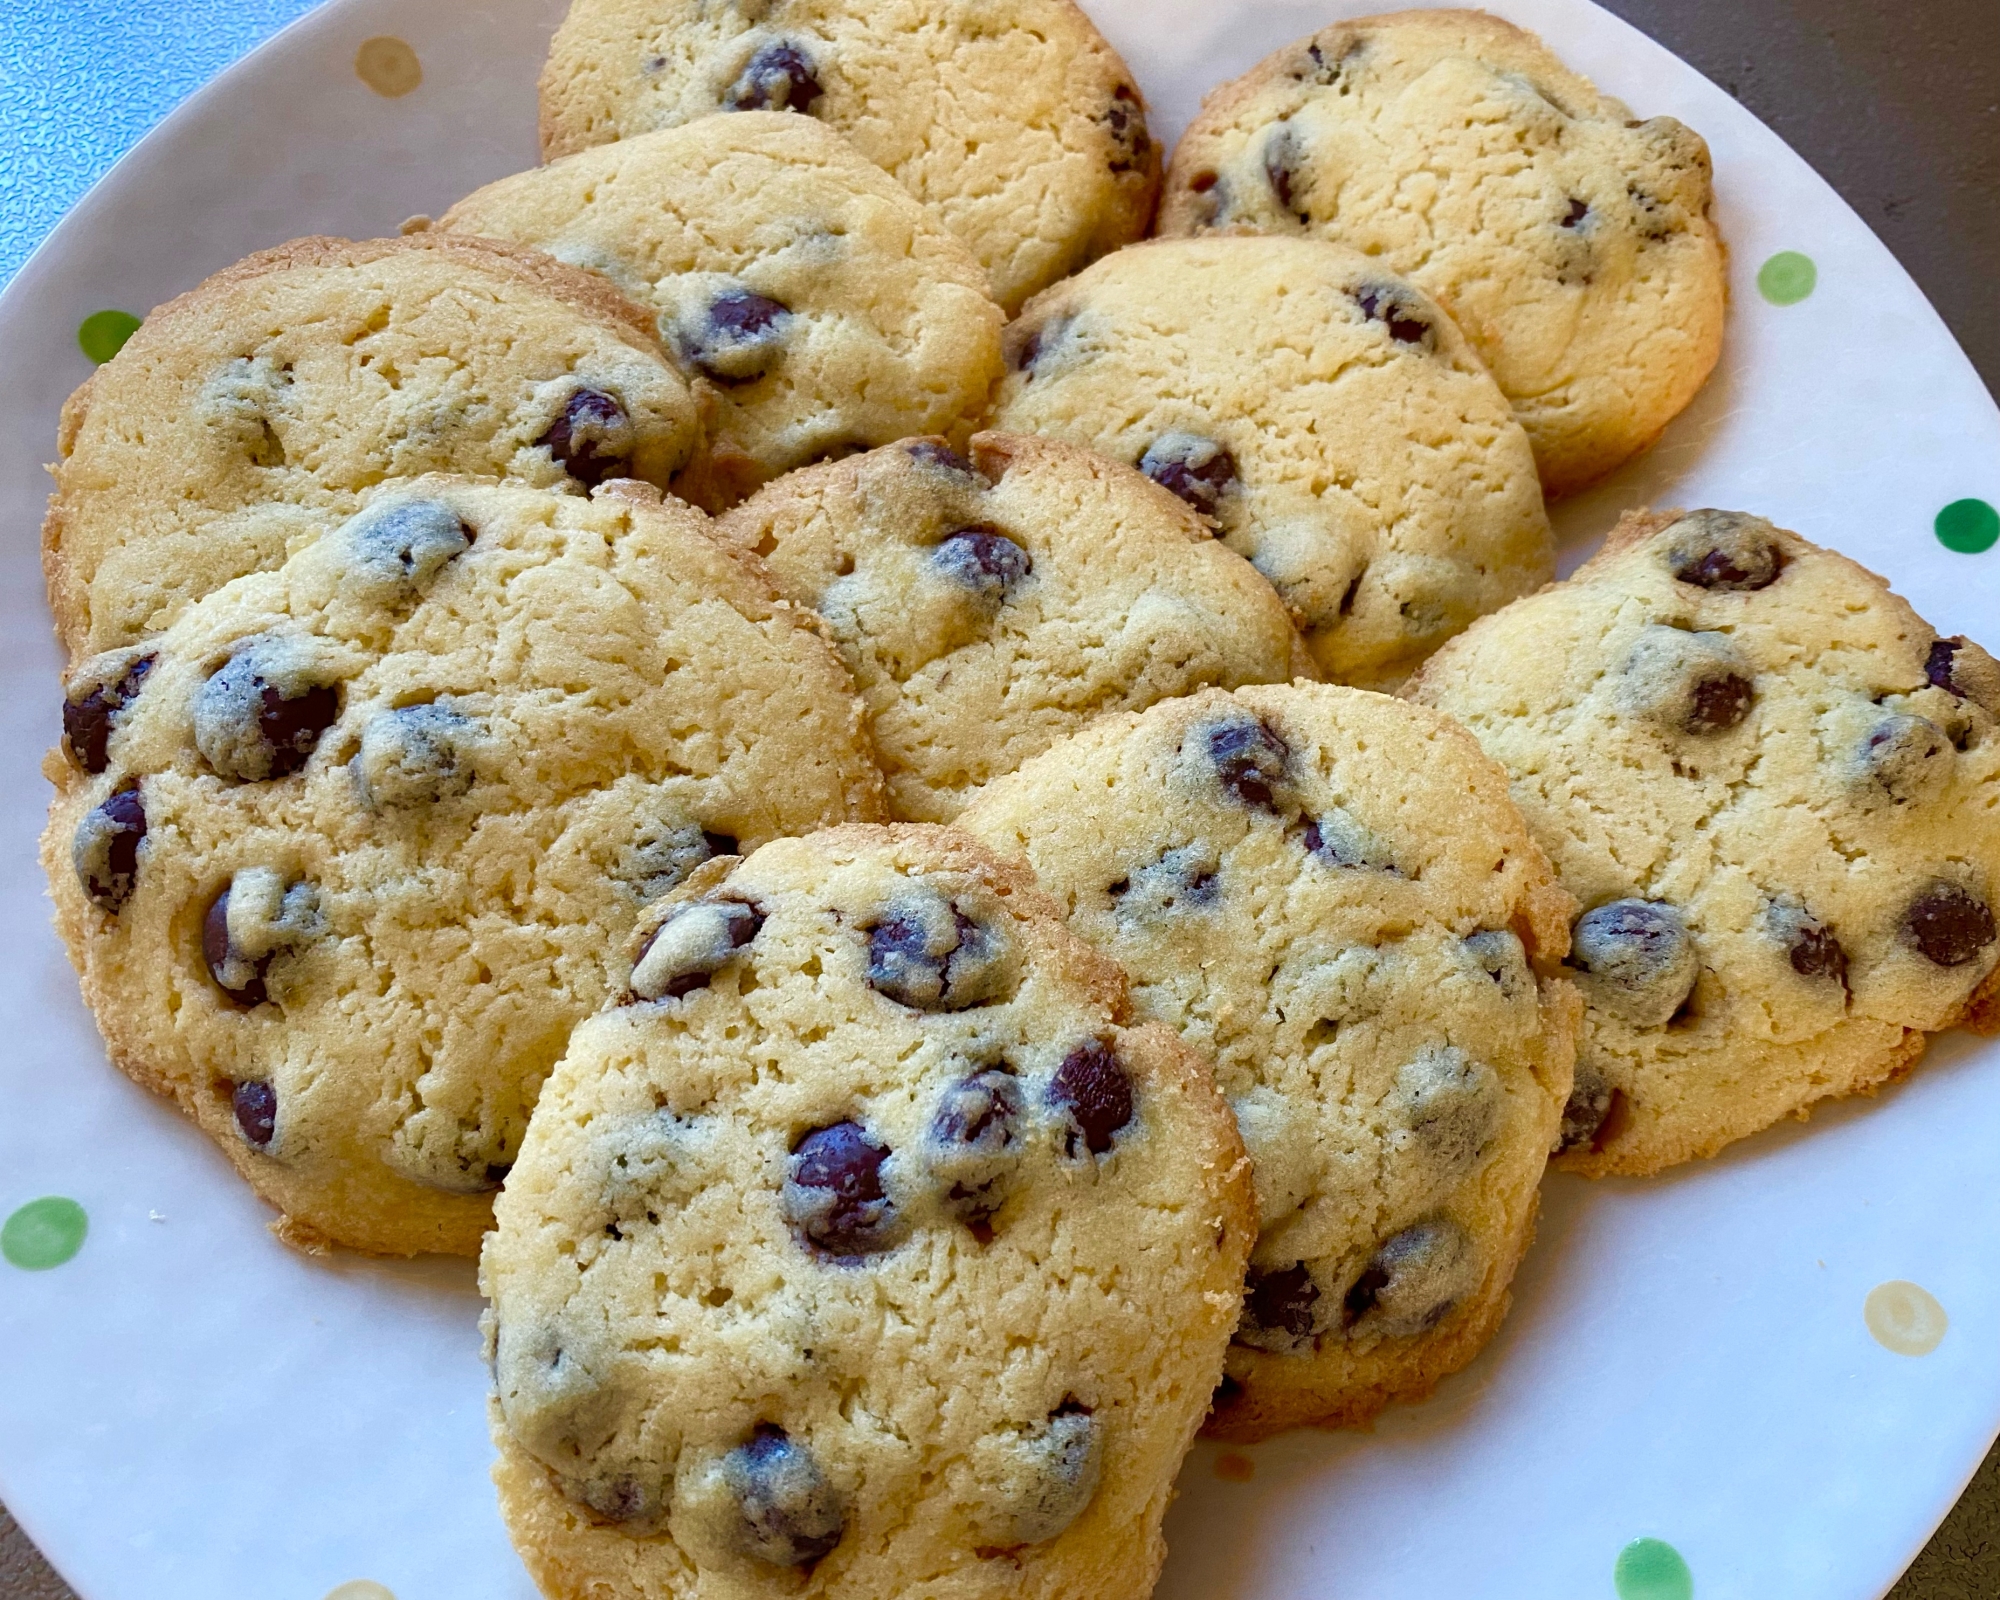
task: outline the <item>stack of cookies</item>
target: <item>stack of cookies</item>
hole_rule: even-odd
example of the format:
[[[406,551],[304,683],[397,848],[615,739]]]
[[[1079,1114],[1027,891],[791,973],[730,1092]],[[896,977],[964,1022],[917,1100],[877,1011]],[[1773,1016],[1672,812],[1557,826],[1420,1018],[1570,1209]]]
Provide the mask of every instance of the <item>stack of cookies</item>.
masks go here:
[[[216,1140],[302,1248],[480,1255],[503,1515],[551,1597],[1146,1596],[1163,1563],[1162,1517],[1191,1439],[1363,1422],[1472,1360],[1504,1315],[1546,1167],[1646,1175],[1909,1071],[1933,1031],[2000,1022],[2000,664],[1965,638],[1940,638],[1869,572],[1749,513],[1635,511],[1561,584],[1544,500],[1600,479],[1656,439],[1717,361],[1726,298],[1705,146],[1672,118],[1638,121],[1521,31],[1477,12],[1411,12],[1327,27],[1217,90],[1164,165],[1133,76],[1070,0],[575,0],[542,77],[543,167],[494,183],[390,240],[301,239],[250,258],[160,308],[64,410],[44,549],[52,609],[70,660],[44,856],[59,924],[113,1058]]]

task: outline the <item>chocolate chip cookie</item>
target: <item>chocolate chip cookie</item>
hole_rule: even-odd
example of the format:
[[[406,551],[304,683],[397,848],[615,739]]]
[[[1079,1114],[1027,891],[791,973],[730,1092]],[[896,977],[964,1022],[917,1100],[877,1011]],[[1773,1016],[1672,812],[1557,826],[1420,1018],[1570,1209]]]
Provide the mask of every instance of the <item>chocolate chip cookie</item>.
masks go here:
[[[1233,686],[1316,674],[1277,594],[1242,558],[1217,542],[1189,507],[1133,471],[1058,440],[984,432],[961,457],[939,439],[917,440],[783,478],[720,522],[718,534],[763,558],[786,597],[822,615],[866,703],[894,814],[914,821],[949,821],[977,789],[1107,710],[1136,709],[1208,685]]]
[[[922,434],[965,432],[999,374],[1002,312],[987,296],[985,269],[906,191],[824,124],[771,111],[702,120],[584,152],[483,188],[451,208],[438,227],[528,245],[604,275],[635,301],[657,310],[662,337],[689,370],[700,372],[717,390],[709,461],[722,500],[738,498],[771,477],[819,459]]]
[[[1641,120],[1566,67],[1532,35],[1482,11],[1411,11],[1334,24],[1274,55],[1210,95],[1173,155],[1159,226],[1168,237],[1231,229],[1326,238],[1356,247],[1412,280],[1449,310],[1515,407],[1552,496],[1584,486],[1648,446],[1700,388],[1719,357],[1726,303],[1725,252],[1712,218],[1711,159],[1701,137],[1671,116]]]
[[[1220,1371],[1251,1231],[1247,1162],[1208,1068],[1164,1027],[1131,1024],[1118,970],[1071,937],[1029,877],[946,828],[840,828],[702,867],[639,928],[629,986],[611,1009],[579,1026],[551,1076],[482,1257],[501,1507],[514,1540],[546,1595],[646,1598],[801,1593],[846,1600],[917,1594],[1143,1600],[1159,1573],[1171,1485]]]
[[[1007,332],[1010,372],[997,395],[992,426],[1059,436],[1134,466],[1180,496],[1271,581],[1292,609],[1326,678],[1367,687],[1393,687],[1447,637],[1553,576],[1553,544],[1527,439],[1500,392],[1450,318],[1429,297],[1377,261],[1325,241],[1241,236],[1155,242],[1121,251],[1035,299]]]
[[[898,179],[985,264],[994,296],[1010,313],[1035,292],[1147,231],[1158,192],[1160,155],[1147,131],[1143,99],[1123,62],[1071,0],[1011,0],[998,7],[975,0],[575,0],[554,41],[540,84],[544,159],[723,112],[789,112],[820,120],[852,139],[862,155]]]
[[[1460,719],[1510,774],[1515,797],[1581,910],[1569,958],[1587,1005],[1573,1100],[1565,1113],[1561,1165],[1587,1174],[1645,1174],[1716,1150],[1830,1097],[1870,1091],[1910,1070],[1931,1033],[1962,1022],[2000,1026],[2000,947],[1993,912],[2000,881],[2000,666],[1973,642],[1939,636],[1874,574],[1754,515],[1704,510],[1628,516],[1575,577],[1484,621],[1429,664],[1409,692]]]
[[[534,252],[445,235],[396,240],[304,239],[248,258],[153,312],[120,352],[71,396],[62,414],[53,494],[43,532],[45,569],[59,636],[75,658],[130,644],[169,625],[187,605],[241,574],[273,568],[382,479],[440,471],[583,490],[609,478],[636,477],[664,487],[701,460],[702,400],[657,343],[653,318],[599,278]]]
[[[959,823],[999,851],[1028,860],[1079,935],[1130,973],[1135,1015],[1167,1024],[1212,1059],[1252,1158],[1260,1231],[1210,1431],[1250,1439],[1302,1424],[1361,1424],[1392,1400],[1419,1398],[1476,1354],[1505,1314],[1511,1277],[1531,1235],[1538,1184],[1572,1085],[1577,998],[1553,968],[1566,951],[1570,905],[1508,796],[1505,776],[1450,719],[1370,692],[1297,684],[1211,691],[1100,721],[982,792]]]
[[[573,1027],[629,981],[624,940],[646,909],[708,859],[837,821],[880,815],[880,786],[844,669],[753,566],[708,539],[701,515],[638,485],[605,485],[591,497],[443,477],[387,484],[275,571],[248,576],[191,605],[162,636],[85,661],[67,683],[64,749],[47,764],[58,791],[42,850],[61,929],[114,1060],[141,1083],[175,1098],[282,1214],[287,1238],[392,1253],[475,1252],[537,1094]]]

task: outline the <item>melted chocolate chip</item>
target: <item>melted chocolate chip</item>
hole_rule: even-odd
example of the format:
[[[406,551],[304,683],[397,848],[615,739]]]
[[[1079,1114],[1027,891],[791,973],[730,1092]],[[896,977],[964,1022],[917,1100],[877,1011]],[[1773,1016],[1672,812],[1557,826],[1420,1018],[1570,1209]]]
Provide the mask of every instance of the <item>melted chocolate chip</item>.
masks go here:
[[[367,722],[351,769],[366,804],[376,811],[434,804],[468,793],[476,777],[470,756],[478,731],[468,719],[439,704],[429,703],[379,712]]]
[[[1433,333],[1427,314],[1399,289],[1387,286],[1366,286],[1355,292],[1356,301],[1365,316],[1383,324],[1396,342],[1411,345],[1422,345]]]
[[[724,94],[722,104],[727,111],[790,111],[809,114],[811,106],[824,93],[814,62],[799,46],[787,40],[765,45],[752,56],[737,79]]]
[[[1968,643],[1963,637],[1934,640],[1928,651],[1925,667],[1925,677],[1931,685],[1945,690],[1957,698],[1966,698],[1965,690],[1955,681],[1952,668],[1955,655]]]
[[[1660,624],[1642,627],[1615,682],[1615,692],[1625,709],[1672,732],[1708,737],[1740,725],[1755,702],[1754,668],[1728,636],[1717,632],[1698,632]]]
[[[1279,810],[1279,795],[1286,789],[1290,750],[1281,737],[1260,719],[1240,717],[1212,726],[1206,733],[1206,750],[1217,779],[1225,791],[1246,806],[1272,812]]]
[[[629,475],[630,460],[635,442],[633,425],[622,403],[612,395],[591,387],[579,387],[570,394],[561,413],[536,443],[548,448],[557,464],[580,483],[593,487],[611,478]]]
[[[1663,1026],[1691,993],[1700,967],[1694,940],[1679,912],[1670,905],[1633,898],[1612,902],[1585,913],[1574,926],[1571,961],[1583,974],[1580,985],[1590,1003],[1641,1027]]]
[[[1218,864],[1214,850],[1201,845],[1189,845],[1163,852],[1160,857],[1107,887],[1109,896],[1115,903],[1121,920],[1154,924],[1175,914],[1210,908],[1220,901]]]
[[[400,498],[377,502],[345,523],[337,536],[344,544],[349,585],[356,591],[390,601],[414,596],[449,563],[472,546],[473,532],[453,507],[439,500]]]
[[[1444,1319],[1477,1282],[1478,1264],[1468,1236],[1455,1222],[1443,1220],[1418,1223],[1383,1242],[1343,1298],[1343,1319],[1351,1329],[1365,1322],[1367,1331],[1385,1337],[1411,1337],[1428,1331]]]
[[[976,1229],[983,1227],[1000,1207],[1020,1153],[1020,1126],[1025,1107],[1019,1082],[1010,1071],[989,1067],[954,1084],[943,1093],[931,1124],[927,1154],[930,1173],[943,1192],[947,1209]]]
[[[235,1119],[242,1136],[251,1144],[259,1148],[267,1148],[274,1138],[278,1104],[275,1087],[267,1082],[243,1081],[234,1084],[231,1090],[231,1102]]]
[[[935,894],[914,894],[895,904],[881,920],[868,930],[868,981],[876,990],[895,1002],[921,1010],[956,1010],[995,998],[1005,975],[1006,944],[1001,936],[973,921],[949,901]]]
[[[1674,536],[1667,546],[1667,562],[1675,580],[1710,591],[1745,592],[1760,590],[1775,582],[1784,568],[1784,553],[1771,525],[1761,518],[1721,510],[1705,509],[1689,513],[1664,531]]]
[[[108,674],[83,673],[72,681],[62,707],[63,746],[71,762],[88,774],[102,773],[108,766],[108,743],[120,713],[133,702],[157,658],[149,652],[131,659],[113,658]]]
[[[1953,744],[1944,729],[1924,717],[1889,711],[1865,736],[1856,752],[1861,770],[1898,805],[1922,802],[1934,798],[1949,781],[1954,758]]]
[[[1122,83],[1116,87],[1102,119],[1111,139],[1113,154],[1108,166],[1113,174],[1120,174],[1142,170],[1147,165],[1153,144],[1147,125],[1143,106],[1135,89]]]
[[[1095,1156],[1110,1151],[1116,1135],[1131,1123],[1136,1109],[1131,1079],[1113,1050],[1101,1041],[1091,1040],[1071,1050],[1056,1069],[1047,1091],[1047,1102],[1066,1115],[1072,1125],[1066,1136],[1066,1153],[1075,1157],[1079,1135],[1085,1149]]]
[[[727,387],[751,382],[767,374],[783,355],[791,313],[783,303],[738,286],[715,294],[698,324],[683,330],[682,345],[689,360],[710,379]]]
[[[1577,229],[1590,214],[1591,208],[1585,201],[1572,197],[1568,202],[1565,216],[1561,219],[1560,226],[1566,229]]]
[[[1845,988],[1849,964],[1846,952],[1835,934],[1797,900],[1786,898],[1773,904],[1768,914],[1769,927],[1784,945],[1792,969],[1802,977],[1834,979]]]
[[[740,1519],[732,1541],[740,1553],[776,1567],[809,1569],[839,1545],[846,1519],[840,1495],[825,1477],[808,1447],[773,1424],[758,1424],[749,1442],[728,1453],[721,1474],[735,1500]]]
[[[316,936],[322,929],[318,892],[310,882],[288,881],[283,874],[269,867],[241,868],[211,902],[203,917],[202,950],[211,977],[221,991],[240,1007],[262,1005],[268,997],[265,977],[274,958]]]
[[[968,476],[979,476],[972,462],[949,446],[942,438],[923,438],[906,443],[904,448],[909,457],[920,465]]]
[[[1311,856],[1327,866],[1350,869],[1368,868],[1396,872],[1383,849],[1353,817],[1336,807],[1315,818],[1308,819],[1302,828],[1301,843]]]
[[[1138,462],[1139,471],[1171,492],[1205,518],[1215,519],[1223,497],[1238,485],[1238,466],[1230,450],[1213,440],[1185,432],[1170,432],[1155,439]]]
[[[765,920],[755,907],[739,901],[708,899],[677,906],[653,933],[634,965],[630,993],[640,1001],[671,1001],[708,986],[712,977],[754,941]]]
[[[1316,1330],[1319,1290],[1304,1262],[1271,1271],[1252,1267],[1246,1280],[1245,1311],[1255,1327],[1299,1340],[1311,1339]]]
[[[971,592],[983,605],[996,610],[1034,569],[1029,551],[991,526],[960,528],[946,536],[932,551],[931,559],[935,569],[953,583]]]
[[[785,1215],[804,1243],[836,1259],[851,1260],[892,1247],[901,1229],[897,1208],[882,1186],[882,1168],[891,1153],[855,1122],[845,1121],[808,1133],[794,1148],[781,1202]]]
[[[1734,672],[1698,678],[1691,687],[1689,709],[1684,726],[1688,732],[1699,735],[1727,731],[1742,722],[1755,699],[1754,687],[1748,679]]]
[[[1303,142],[1288,120],[1274,126],[1263,145],[1263,170],[1273,195],[1282,209],[1304,222],[1310,218],[1294,206],[1294,195],[1300,168],[1304,159]]]
[[[1610,1113],[1615,1092],[1603,1074],[1592,1066],[1580,1063],[1576,1069],[1572,1090],[1563,1109],[1556,1148],[1558,1154],[1591,1147]]]
[[[225,886],[210,905],[203,918],[202,951],[212,979],[223,992],[238,1005],[246,1008],[263,1004],[268,997],[263,977],[263,963],[245,963],[231,952],[228,927],[229,886]],[[238,969],[248,967],[247,975]],[[266,1138],[255,1142],[268,1142],[268,1132]]]
[[[325,731],[340,716],[339,686],[317,681],[309,661],[292,642],[278,637],[250,640],[202,684],[194,699],[195,744],[211,767],[223,777],[251,783],[286,777],[304,767]]]
[[[135,787],[116,792],[83,817],[72,840],[72,862],[84,894],[102,910],[116,914],[134,890],[139,862],[139,848],[147,833],[147,819],[140,791]]]
[[[1960,886],[1942,881],[1933,883],[1914,899],[1904,917],[1904,930],[1910,942],[1926,958],[1940,967],[1952,968],[1973,961],[1996,937],[1995,918],[1985,902]]]

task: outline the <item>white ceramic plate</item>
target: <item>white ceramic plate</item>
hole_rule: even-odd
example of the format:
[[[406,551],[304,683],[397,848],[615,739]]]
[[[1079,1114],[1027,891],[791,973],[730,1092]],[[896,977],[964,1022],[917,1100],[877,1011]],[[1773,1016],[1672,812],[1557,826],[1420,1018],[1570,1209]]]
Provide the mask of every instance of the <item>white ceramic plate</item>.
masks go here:
[[[60,1268],[0,1271],[0,1496],[87,1600],[314,1600],[350,1580],[374,1580],[404,1600],[532,1600],[492,1504],[470,1265],[299,1258],[265,1233],[266,1213],[200,1135],[110,1069],[48,922],[33,848],[47,794],[37,763],[58,732],[57,656],[42,598],[35,539],[59,402],[89,371],[74,332],[95,309],[150,307],[247,251],[307,232],[377,235],[534,159],[532,86],[561,0],[333,0],[198,94],[91,192],[0,300],[0,916],[11,930],[0,989],[0,1217],[39,1195],[71,1196],[91,1222],[84,1248]],[[1647,1184],[1552,1179],[1512,1316],[1493,1348],[1426,1406],[1394,1410],[1371,1435],[1300,1433],[1248,1451],[1196,1450],[1172,1516],[1164,1600],[1612,1597],[1619,1551],[1641,1537],[1677,1547],[1703,1600],[1875,1600],[1942,1517],[2000,1425],[2000,1244],[2000,1048],[1947,1037],[1906,1086]],[[1652,455],[1559,513],[1572,562],[1628,503],[1719,504],[1757,509],[1886,573],[1943,632],[2000,633],[2000,553],[1954,554],[1931,531],[1938,508],[1967,496],[2000,502],[2000,415],[1937,317],[1883,247],[1802,161],[1712,84],[1586,0],[1492,0],[1642,114],[1678,114],[1710,139],[1734,265],[1734,315],[1723,370]],[[1088,0],[1153,100],[1159,135],[1175,137],[1208,86],[1367,0]],[[1950,1314],[1949,1334],[1923,1359],[1894,1355],[1869,1337],[1863,1297],[1897,1278],[1921,1283]],[[406,39],[423,63],[422,87],[389,100],[356,78],[356,47],[377,34]],[[1781,249],[1814,258],[1817,291],[1784,309],[1759,296],[1757,268]],[[1672,1600],[1686,1590],[1627,1565],[1626,1600]]]

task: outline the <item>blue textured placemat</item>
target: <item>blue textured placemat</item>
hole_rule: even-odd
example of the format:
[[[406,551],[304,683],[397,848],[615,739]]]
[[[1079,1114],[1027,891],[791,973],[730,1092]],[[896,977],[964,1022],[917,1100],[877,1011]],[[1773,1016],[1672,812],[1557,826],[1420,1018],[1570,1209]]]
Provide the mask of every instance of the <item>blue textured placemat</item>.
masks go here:
[[[317,0],[0,0],[0,285],[8,281],[68,209],[108,167],[192,91],[312,6]]]

